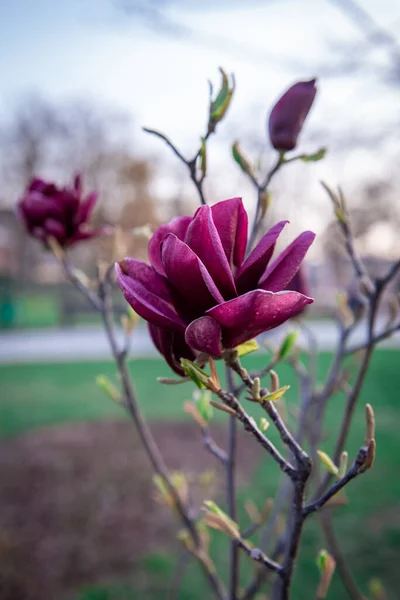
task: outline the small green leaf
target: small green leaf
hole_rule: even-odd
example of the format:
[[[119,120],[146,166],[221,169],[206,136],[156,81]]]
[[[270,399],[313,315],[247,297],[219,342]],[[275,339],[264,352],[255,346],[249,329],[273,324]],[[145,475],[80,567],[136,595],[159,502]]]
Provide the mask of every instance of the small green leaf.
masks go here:
[[[327,561],[329,557],[329,553],[325,549],[321,549],[317,557],[316,563],[321,573],[323,573],[325,569]]]
[[[327,152],[327,148],[323,147],[322,147],[315,153],[308,155],[303,155],[299,157],[303,162],[315,162],[323,159],[325,156]]]
[[[259,349],[259,345],[255,339],[252,339],[240,345],[236,348],[239,357],[244,356],[255,351]]]
[[[208,422],[212,419],[213,413],[213,408],[210,402],[211,398],[211,394],[209,390],[202,390],[200,393],[200,397],[196,404],[198,410],[201,416],[204,420]]]
[[[203,370],[194,363],[188,359],[182,358],[180,362],[183,369],[186,374],[195,384],[200,390],[207,387],[209,377]]]
[[[289,333],[283,341],[279,350],[278,355],[278,360],[281,361],[287,358],[291,353],[297,340],[299,333],[298,331],[294,331]]]
[[[262,402],[264,401],[275,402],[279,400],[285,393],[290,387],[290,385],[286,385],[273,392],[262,397],[260,401]]]
[[[320,450],[316,450],[323,464],[328,472],[336,476],[337,477],[339,473],[339,469],[338,468],[328,454]]]
[[[96,383],[99,388],[106,393],[106,395],[110,397],[113,401],[120,405],[121,401],[121,396],[119,391],[109,379],[104,375],[98,375],[96,378]]]
[[[270,424],[268,420],[264,417],[263,416],[260,420],[259,429],[262,431],[266,431],[268,428]]]

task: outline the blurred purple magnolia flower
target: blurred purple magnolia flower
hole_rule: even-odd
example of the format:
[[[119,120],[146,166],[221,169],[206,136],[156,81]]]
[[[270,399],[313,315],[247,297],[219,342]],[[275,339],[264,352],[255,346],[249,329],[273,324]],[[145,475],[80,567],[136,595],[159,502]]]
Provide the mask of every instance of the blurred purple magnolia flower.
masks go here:
[[[285,289],[288,290],[296,291],[303,295],[307,296],[311,296],[311,287],[309,279],[309,275],[308,271],[306,267],[303,263],[300,267],[297,272],[293,278],[286,287]],[[297,314],[299,314],[307,310],[306,306]]]
[[[290,87],[274,106],[269,117],[269,133],[272,146],[278,150],[283,150],[287,151],[295,148],[300,131],[313,103],[316,93],[315,79],[305,82],[299,82]]]
[[[59,188],[55,185],[37,178],[33,179],[17,206],[18,213],[23,221],[28,232],[33,236],[46,243],[50,237],[55,238],[61,247],[71,246],[79,241],[88,239],[105,233],[105,228],[92,229],[86,224],[97,200],[98,192],[91,192],[84,198],[83,193],[81,175],[76,175],[71,187]]]
[[[309,278],[309,274],[305,265],[303,264],[298,270],[294,277],[287,286],[286,289],[296,291],[304,295],[309,296],[311,293],[311,288]]]
[[[296,291],[282,291],[293,278],[315,236],[310,230],[302,233],[270,264],[276,241],[287,221],[280,222],[267,232],[245,261],[248,222],[241,198],[234,198],[209,206],[201,206],[193,217],[178,217],[157,229],[149,242],[149,255],[151,266],[131,258],[126,258],[116,264],[117,280],[127,301],[138,314],[148,321],[153,342],[174,371],[183,374],[180,364],[181,357],[194,359],[198,353],[205,353],[215,358],[220,357],[225,349],[231,349],[269,329],[275,328],[302,310],[312,299]]]

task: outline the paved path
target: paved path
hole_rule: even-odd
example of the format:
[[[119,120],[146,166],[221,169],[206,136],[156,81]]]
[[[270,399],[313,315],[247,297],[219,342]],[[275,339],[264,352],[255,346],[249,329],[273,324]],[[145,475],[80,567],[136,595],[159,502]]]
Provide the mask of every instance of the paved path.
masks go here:
[[[102,329],[97,327],[80,326],[71,328],[50,329],[4,332],[0,332],[0,363],[48,361],[60,361],[86,359],[106,359],[110,357],[108,342]],[[310,322],[308,325],[321,350],[333,349],[337,341],[338,332],[334,323],[327,320]],[[131,347],[131,355],[136,356],[152,357],[157,356],[157,352],[154,348],[145,327],[140,327],[133,333]],[[350,339],[351,345],[360,343],[365,340],[366,332],[365,324],[361,324]],[[283,326],[267,334],[269,339],[277,343],[285,334],[287,328]],[[400,347],[400,333],[381,344],[387,347]],[[307,340],[302,335],[299,340],[301,344],[307,344]],[[122,342],[123,335],[122,331],[118,331],[118,338]],[[377,328],[378,333],[385,324],[381,322]]]

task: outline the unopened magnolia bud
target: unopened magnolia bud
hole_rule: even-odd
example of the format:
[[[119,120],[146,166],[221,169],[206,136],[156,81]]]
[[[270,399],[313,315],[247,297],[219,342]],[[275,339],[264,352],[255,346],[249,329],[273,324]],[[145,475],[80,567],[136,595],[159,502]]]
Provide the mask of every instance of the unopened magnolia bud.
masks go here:
[[[375,439],[371,439],[368,444],[367,453],[366,459],[364,463],[363,468],[365,470],[372,468],[373,464],[375,460],[376,450],[376,443]]]
[[[231,75],[231,82],[230,84],[228,76],[224,70],[220,68],[222,80],[220,91],[214,101],[211,101],[210,106],[209,126],[215,126],[218,122],[222,120],[230,104],[235,87],[234,75]]]
[[[280,98],[271,111],[269,119],[269,133],[271,144],[275,149],[287,151],[295,148],[300,131],[313,103],[316,93],[315,79],[305,82],[299,82],[288,89],[284,95]]]
[[[99,388],[115,402],[119,405],[121,402],[121,394],[110,380],[104,375],[98,375],[96,378],[96,383]]]
[[[343,451],[341,455],[339,466],[339,470],[338,475],[340,478],[344,476],[347,470],[348,460],[348,455],[347,451]]]
[[[279,377],[277,373],[273,370],[271,370],[270,373],[270,389],[271,393],[272,393],[276,392],[279,388]]]
[[[336,563],[333,557],[325,550],[321,550],[321,551],[318,557],[317,562],[321,574],[319,586],[317,592],[317,598],[321,598],[321,599],[326,597],[330,586],[331,580],[335,570]]]
[[[219,402],[216,402],[212,400],[210,402],[211,406],[212,406],[217,409],[227,413],[228,414],[232,416],[236,416],[236,412],[231,408]]]
[[[260,396],[260,387],[261,389],[260,379],[257,377],[255,377],[253,382],[252,389],[252,394],[255,400],[259,400]]]
[[[365,408],[366,422],[366,442],[368,442],[373,439],[374,439],[375,435],[375,419],[374,412],[372,406],[368,403]]]
[[[252,500],[248,499],[247,499],[245,503],[245,508],[250,518],[253,523],[259,523],[260,521],[260,514],[256,506]]]
[[[328,472],[338,477],[339,471],[338,467],[335,464],[328,454],[320,450],[317,450],[317,454],[318,454],[321,460],[321,461]]]

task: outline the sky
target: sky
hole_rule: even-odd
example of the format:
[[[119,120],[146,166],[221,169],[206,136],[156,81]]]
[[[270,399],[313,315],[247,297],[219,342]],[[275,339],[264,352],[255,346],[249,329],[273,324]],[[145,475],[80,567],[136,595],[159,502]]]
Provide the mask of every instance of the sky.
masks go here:
[[[218,85],[220,65],[236,74],[237,89],[229,115],[229,122],[221,127],[221,142],[212,142],[211,157],[224,174],[229,154],[224,147],[228,138],[249,129],[260,143],[269,146],[264,134],[267,111],[283,91],[294,81],[320,75],[321,67],[335,62],[337,44],[348,44],[349,60],[355,50],[363,48],[364,35],[338,7],[340,0],[284,0],[254,3],[221,2],[222,9],[209,8],[185,9],[185,2],[158,2],[167,7],[163,16],[174,26],[168,34],[160,33],[135,14],[128,14],[118,8],[118,0],[12,0],[0,0],[0,120],[6,121],[23,95],[34,92],[53,100],[81,97],[125,112],[132,117],[132,142],[138,152],[163,157],[165,168],[158,185],[170,188],[175,180],[167,175],[175,165],[174,159],[159,141],[144,134],[140,127],[147,126],[167,133],[184,152],[194,153],[206,121],[209,78]],[[334,142],[338,132],[352,131],[374,133],[400,124],[399,91],[377,81],[376,73],[387,65],[388,50],[383,46],[367,57],[369,64],[375,65],[375,71],[364,70],[353,77],[329,77],[323,68],[319,81],[319,93],[302,138],[302,151],[315,151],[312,132],[323,130],[332,149],[332,155],[320,164],[314,166],[316,181],[328,175],[351,187],[356,177],[381,177],[385,174],[390,153],[399,150],[396,141],[376,154],[370,149],[340,154]],[[390,0],[363,0],[362,5],[384,29],[400,41],[400,3]],[[218,194],[238,195],[232,188],[237,182],[236,177],[215,179]]]

